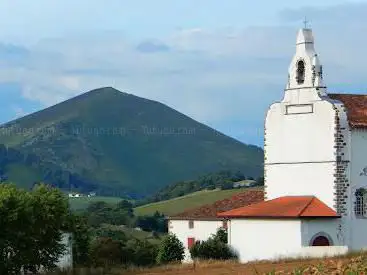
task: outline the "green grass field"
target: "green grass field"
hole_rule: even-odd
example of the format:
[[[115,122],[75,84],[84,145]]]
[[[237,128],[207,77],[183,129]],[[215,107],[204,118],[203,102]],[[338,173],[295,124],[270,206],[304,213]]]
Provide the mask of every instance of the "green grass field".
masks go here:
[[[188,209],[199,207],[206,204],[210,204],[216,201],[228,198],[235,194],[245,192],[246,190],[250,190],[250,188],[239,188],[241,189],[221,190],[206,190],[197,192],[184,196],[165,201],[158,202],[145,205],[138,207],[134,209],[136,215],[147,215],[154,214],[155,210],[168,215],[176,214],[184,211]]]
[[[69,198],[69,201],[71,209],[77,211],[86,209],[90,203],[99,201],[103,201],[107,203],[114,204],[118,203],[120,201],[124,199],[116,197],[110,197],[96,196],[94,197],[87,197],[73,198]]]

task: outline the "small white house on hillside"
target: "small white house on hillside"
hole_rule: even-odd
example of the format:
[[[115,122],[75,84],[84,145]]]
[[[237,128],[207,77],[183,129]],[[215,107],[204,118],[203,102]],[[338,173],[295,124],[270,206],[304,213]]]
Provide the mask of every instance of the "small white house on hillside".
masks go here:
[[[342,254],[348,251],[356,251],[367,248],[367,95],[329,94],[323,82],[323,70],[319,59],[314,48],[314,39],[311,29],[305,28],[299,31],[296,43],[296,52],[289,68],[288,79],[283,99],[271,105],[267,113],[265,123],[264,160],[265,202],[218,214],[219,218],[229,218],[229,243],[239,254],[241,262],[289,257],[308,256],[312,257]]]
[[[219,228],[227,228],[227,221],[224,219],[217,216],[217,213],[225,211],[258,202],[264,200],[263,191],[247,191],[242,193],[235,195],[228,199],[221,200],[209,205],[205,205],[201,207],[189,210],[170,217],[167,219],[169,220],[168,227],[169,233],[175,234],[185,247],[185,262],[190,262],[191,260],[189,249],[196,241],[206,241],[211,235],[216,233]]]
[[[68,194],[69,198],[79,198],[83,196],[82,194],[76,193],[70,193]]]

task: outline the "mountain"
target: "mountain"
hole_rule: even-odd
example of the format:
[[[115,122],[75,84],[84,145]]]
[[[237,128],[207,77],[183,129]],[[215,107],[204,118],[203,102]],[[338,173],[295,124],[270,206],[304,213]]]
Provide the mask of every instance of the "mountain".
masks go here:
[[[252,145],[246,145],[188,117],[161,103],[118,91],[110,87],[93,90],[50,107],[5,124],[0,127],[0,144],[17,153],[18,158],[3,162],[1,168],[3,175],[11,180],[18,180],[22,186],[30,186],[36,181],[49,181],[63,189],[76,188],[83,191],[95,191],[105,195],[120,195],[125,192],[132,194],[147,195],[173,182],[195,178],[204,174],[220,170],[240,171],[247,176],[257,177],[263,174],[263,149]]]

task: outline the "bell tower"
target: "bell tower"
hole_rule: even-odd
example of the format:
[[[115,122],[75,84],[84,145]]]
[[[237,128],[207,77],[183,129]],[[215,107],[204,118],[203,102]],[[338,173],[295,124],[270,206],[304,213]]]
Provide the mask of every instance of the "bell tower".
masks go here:
[[[319,99],[318,96],[326,96],[326,87],[323,82],[323,73],[322,66],[314,46],[314,39],[312,31],[310,28],[301,28],[298,33],[296,43],[296,50],[288,70],[288,80],[285,91],[285,100],[295,103],[301,103],[306,100],[315,100]]]
[[[266,115],[264,139],[265,163],[265,175],[266,199],[272,199],[283,196],[308,195],[314,195],[324,202],[330,207],[334,208],[336,206],[334,194],[335,190],[337,160],[336,131],[340,126],[339,114],[335,105],[327,98],[326,87],[323,82],[323,73],[322,66],[314,46],[314,37],[310,28],[301,28],[298,32],[296,40],[296,48],[288,70],[288,78],[283,99],[279,102],[275,102],[270,106]]]

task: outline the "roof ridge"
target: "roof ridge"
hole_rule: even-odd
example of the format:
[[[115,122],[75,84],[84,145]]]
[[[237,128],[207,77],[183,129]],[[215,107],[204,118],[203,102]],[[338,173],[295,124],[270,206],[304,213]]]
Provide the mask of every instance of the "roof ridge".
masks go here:
[[[260,198],[262,203],[264,200],[264,190],[245,190],[238,193],[233,197],[225,198],[211,203],[207,203],[203,205],[195,207],[191,207],[183,211],[167,216],[171,219],[189,217],[193,215],[193,213],[206,212],[211,212],[215,213],[213,217],[217,217],[218,212],[223,212],[231,210],[235,208],[239,208],[253,204],[255,200],[257,204]],[[226,210],[220,208],[225,208],[226,205],[232,206]],[[235,206],[237,202],[241,202],[242,206]],[[195,214],[194,218],[197,215]]]
[[[332,93],[327,93],[327,95],[340,95],[355,96],[366,96],[367,94],[351,93],[336,93],[330,92]]]
[[[337,218],[341,217],[333,210],[315,196],[309,195],[307,196],[286,196],[277,198],[272,201],[266,201],[250,205],[241,209],[239,208],[217,214],[219,217],[236,218],[295,218],[300,219],[310,217]]]
[[[348,123],[351,128],[358,129],[367,129],[367,113],[364,111],[367,107],[367,94],[355,93],[356,94],[346,93],[337,93],[333,94],[328,94],[329,99],[338,101],[343,104],[346,110],[347,117],[348,119]]]
[[[311,199],[301,211],[298,216],[301,217],[302,215],[305,211],[311,204],[316,197],[314,196],[313,195]]]

